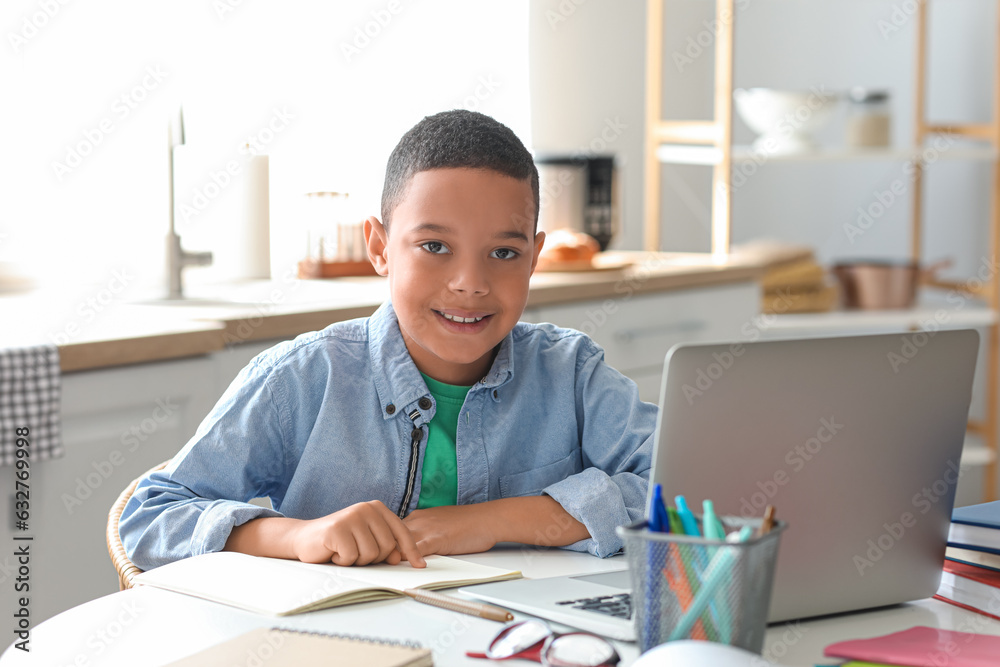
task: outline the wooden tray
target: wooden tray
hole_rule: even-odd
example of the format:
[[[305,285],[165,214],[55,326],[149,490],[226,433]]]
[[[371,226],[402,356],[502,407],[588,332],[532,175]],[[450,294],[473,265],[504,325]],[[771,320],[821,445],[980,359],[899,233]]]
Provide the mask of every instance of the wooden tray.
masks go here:
[[[567,261],[557,262],[544,262],[541,258],[536,266],[536,271],[543,272],[583,272],[602,271],[621,270],[633,264],[633,260],[618,256],[602,257],[598,255],[590,260]]]
[[[322,262],[316,260],[308,259],[298,262],[298,277],[302,279],[343,277],[354,276],[371,276],[378,275],[369,260],[358,261]]]

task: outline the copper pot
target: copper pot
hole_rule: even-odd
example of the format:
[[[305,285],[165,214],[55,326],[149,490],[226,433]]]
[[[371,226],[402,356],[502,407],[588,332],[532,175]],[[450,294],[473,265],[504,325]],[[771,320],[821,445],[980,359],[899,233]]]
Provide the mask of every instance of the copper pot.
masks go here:
[[[833,272],[840,283],[843,306],[848,309],[900,309],[912,307],[915,303],[917,288],[921,281],[926,281],[933,277],[935,272],[949,265],[951,260],[946,260],[924,268],[920,267],[918,263],[910,261],[858,261],[838,263],[833,268]]]

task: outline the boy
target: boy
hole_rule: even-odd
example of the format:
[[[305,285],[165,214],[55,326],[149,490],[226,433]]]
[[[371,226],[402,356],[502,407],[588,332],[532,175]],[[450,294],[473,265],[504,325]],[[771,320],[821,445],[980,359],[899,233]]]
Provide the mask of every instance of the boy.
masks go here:
[[[405,134],[389,158],[382,200],[382,221],[370,216],[364,225],[370,261],[389,284],[390,299],[369,318],[337,323],[266,350],[243,369],[192,438],[166,468],[141,480],[120,518],[120,535],[131,560],[144,570],[184,557],[224,549],[259,555],[347,565],[384,562],[424,567],[424,555],[475,553],[504,542],[560,546],[605,557],[621,550],[615,527],[640,518],[644,510],[656,407],[639,401],[635,385],[603,362],[603,351],[581,332],[518,322],[545,233],[536,232],[539,198],[538,175],[529,152],[507,127],[480,113],[455,110],[427,117]],[[274,511],[245,502],[253,497],[270,497]]]

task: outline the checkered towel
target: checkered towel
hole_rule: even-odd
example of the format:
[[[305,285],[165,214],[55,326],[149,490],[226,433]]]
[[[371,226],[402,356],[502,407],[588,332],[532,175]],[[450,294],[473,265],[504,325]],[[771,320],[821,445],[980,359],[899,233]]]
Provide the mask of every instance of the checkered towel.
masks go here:
[[[0,465],[12,465],[15,460],[17,429],[27,428],[32,462],[63,456],[60,428],[60,405],[61,379],[58,348],[51,343],[33,346],[0,349]]]

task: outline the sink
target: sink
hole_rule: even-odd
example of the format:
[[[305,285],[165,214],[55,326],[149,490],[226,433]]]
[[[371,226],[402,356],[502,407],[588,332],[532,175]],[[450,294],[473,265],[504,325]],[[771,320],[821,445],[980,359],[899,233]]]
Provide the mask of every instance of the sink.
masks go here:
[[[164,298],[132,301],[130,303],[134,305],[169,306],[192,307],[233,307],[249,305],[251,304],[239,301],[220,299],[198,298],[187,298],[173,299]]]
[[[357,280],[341,279],[334,281],[315,280],[279,281],[260,280],[187,287],[185,298],[174,299],[146,294],[129,302],[136,305],[163,306],[173,308],[234,308],[288,306],[316,304],[342,304],[346,302],[355,302],[359,299],[374,299],[380,303],[387,291],[384,281],[366,278]]]

